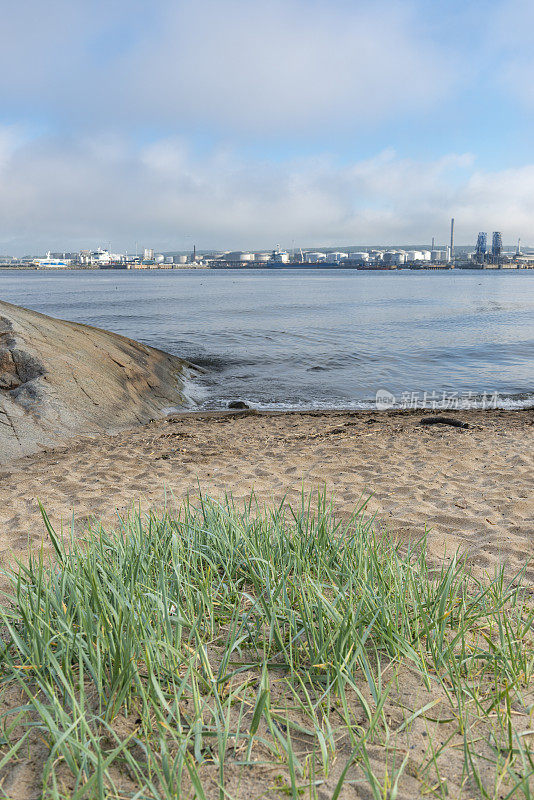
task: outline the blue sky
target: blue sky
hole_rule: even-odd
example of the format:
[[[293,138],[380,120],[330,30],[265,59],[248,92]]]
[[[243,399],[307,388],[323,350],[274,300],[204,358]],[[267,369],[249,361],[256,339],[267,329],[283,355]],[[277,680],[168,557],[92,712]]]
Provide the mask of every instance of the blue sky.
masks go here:
[[[478,230],[502,229],[505,241],[534,241],[534,52],[529,41],[534,25],[534,4],[525,0],[432,0],[268,0],[83,0],[24,0],[17,4],[0,0],[3,23],[0,36],[0,253],[97,246],[111,241],[116,249],[132,248],[135,241],[160,249],[184,248],[194,241],[203,248],[266,248],[271,246],[424,242],[447,239],[448,217],[455,215],[459,242],[474,242]]]

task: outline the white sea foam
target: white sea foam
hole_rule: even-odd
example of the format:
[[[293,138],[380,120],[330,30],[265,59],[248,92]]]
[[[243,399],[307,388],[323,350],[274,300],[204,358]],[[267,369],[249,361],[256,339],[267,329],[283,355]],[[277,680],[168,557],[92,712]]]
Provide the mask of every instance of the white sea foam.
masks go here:
[[[185,411],[196,411],[206,403],[209,395],[208,389],[196,380],[198,376],[198,370],[188,367],[184,367],[183,372],[183,381],[182,395],[184,399],[184,405],[180,406],[169,406],[161,409],[161,413],[166,416],[175,413],[182,413]]]
[[[229,403],[238,399],[243,401],[252,409],[260,411],[374,411],[385,410],[377,406],[376,400],[332,401],[321,401],[305,400],[293,402],[285,401],[263,402],[248,397],[206,398],[201,404],[202,410],[220,410],[228,408]],[[446,411],[481,410],[499,409],[504,410],[518,410],[534,407],[534,393],[526,395],[511,396],[499,395],[495,403],[482,405],[482,397],[474,397],[472,403],[445,408],[431,403],[420,404],[413,407],[399,402],[391,403],[390,410],[434,410],[438,413]]]

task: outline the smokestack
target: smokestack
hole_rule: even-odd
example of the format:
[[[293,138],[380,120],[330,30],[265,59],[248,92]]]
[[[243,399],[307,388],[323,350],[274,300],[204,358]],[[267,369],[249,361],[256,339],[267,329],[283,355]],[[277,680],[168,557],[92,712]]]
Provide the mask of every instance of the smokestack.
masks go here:
[[[434,250],[435,248],[435,237],[432,237],[432,244],[431,249]]]
[[[451,262],[455,261],[454,260],[454,225],[455,221],[454,218],[451,218],[451,222],[450,243],[450,252]]]

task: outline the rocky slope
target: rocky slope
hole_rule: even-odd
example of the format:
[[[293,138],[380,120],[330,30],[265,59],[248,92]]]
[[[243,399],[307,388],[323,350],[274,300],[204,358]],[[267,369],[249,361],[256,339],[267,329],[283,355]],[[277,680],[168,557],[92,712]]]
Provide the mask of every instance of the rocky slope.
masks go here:
[[[0,463],[63,443],[71,436],[118,431],[137,423],[143,423],[161,415],[162,408],[185,405],[184,386],[187,374],[195,368],[178,358],[125,337],[86,325],[54,319],[39,313],[0,301]]]

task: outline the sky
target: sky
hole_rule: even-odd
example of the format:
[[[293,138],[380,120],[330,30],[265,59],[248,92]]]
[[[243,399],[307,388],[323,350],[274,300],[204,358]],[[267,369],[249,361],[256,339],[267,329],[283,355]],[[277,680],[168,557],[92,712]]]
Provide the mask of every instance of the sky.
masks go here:
[[[502,230],[505,243],[534,242],[534,2],[528,0],[257,0],[0,0],[0,253],[17,255],[103,246],[119,251],[152,246],[158,251],[193,249],[261,249],[298,246],[430,243],[447,241],[450,216],[455,216],[457,243],[474,244],[478,230]]]

